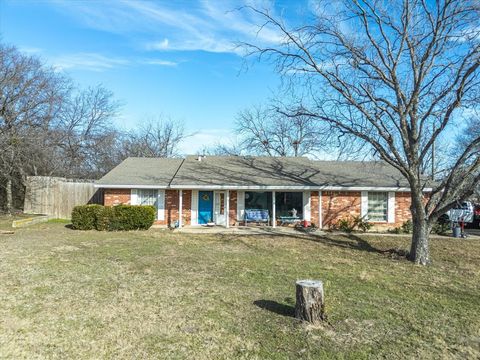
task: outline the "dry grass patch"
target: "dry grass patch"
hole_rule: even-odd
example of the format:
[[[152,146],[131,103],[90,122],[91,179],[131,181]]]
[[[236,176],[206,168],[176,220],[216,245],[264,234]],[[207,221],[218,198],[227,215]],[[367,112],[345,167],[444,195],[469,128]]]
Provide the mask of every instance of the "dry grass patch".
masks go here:
[[[207,235],[179,234],[158,230],[145,232],[113,233],[71,231],[61,224],[47,223],[19,230],[14,236],[1,238],[0,269],[0,355],[9,358],[67,358],[192,358],[201,359],[224,358],[365,358],[378,357],[403,358],[480,357],[480,278],[480,240],[432,239],[433,266],[426,268],[414,266],[400,257],[392,257],[388,249],[407,249],[407,237],[357,236],[333,236],[320,237]],[[292,317],[294,301],[294,281],[300,278],[312,278],[325,280],[327,307],[330,325],[312,327],[299,323]]]

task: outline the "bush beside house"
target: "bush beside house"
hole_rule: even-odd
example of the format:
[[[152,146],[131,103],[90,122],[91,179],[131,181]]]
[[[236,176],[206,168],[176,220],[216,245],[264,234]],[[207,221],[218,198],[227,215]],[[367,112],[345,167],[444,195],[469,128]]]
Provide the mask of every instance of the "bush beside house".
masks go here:
[[[95,229],[99,231],[116,231],[139,230],[147,230],[152,226],[155,220],[156,210],[154,206],[146,206],[120,205],[112,207],[97,205],[83,205],[74,207],[72,214],[72,224],[74,229],[81,230],[91,230]]]

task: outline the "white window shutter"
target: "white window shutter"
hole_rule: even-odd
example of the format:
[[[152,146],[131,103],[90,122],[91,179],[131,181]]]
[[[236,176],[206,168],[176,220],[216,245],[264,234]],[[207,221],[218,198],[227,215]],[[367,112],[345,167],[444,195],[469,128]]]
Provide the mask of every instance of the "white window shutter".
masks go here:
[[[311,211],[310,200],[311,196],[310,195],[310,191],[304,191],[303,194],[303,219],[307,221],[311,221]]]
[[[165,190],[158,190],[157,205],[158,215],[157,213],[158,219],[159,220],[165,220]]]
[[[138,205],[138,193],[137,189],[131,189],[131,195],[130,204],[133,205]]]
[[[243,191],[237,191],[237,220],[242,220],[244,219],[245,201],[245,192]]]
[[[395,223],[395,192],[388,192],[388,208],[387,206],[388,212],[388,223]]]
[[[364,219],[368,220],[368,192],[366,191],[362,191],[361,194],[361,217]]]
[[[191,207],[191,225],[198,225],[198,190],[192,190],[192,195],[191,202],[192,200]]]

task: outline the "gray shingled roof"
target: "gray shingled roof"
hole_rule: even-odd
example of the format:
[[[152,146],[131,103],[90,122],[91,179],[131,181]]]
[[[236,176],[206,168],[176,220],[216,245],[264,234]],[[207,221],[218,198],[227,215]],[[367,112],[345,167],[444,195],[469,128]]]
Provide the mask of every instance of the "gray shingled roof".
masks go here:
[[[172,187],[179,186],[198,185],[265,186],[288,186],[299,187],[310,186],[321,187],[326,186],[337,187],[404,187],[408,185],[402,176],[397,170],[382,162],[326,161],[314,161],[304,157],[252,157],[230,156],[208,156],[199,161],[196,156],[188,156],[171,182]]]
[[[167,187],[178,169],[183,160],[184,159],[150,158],[143,158],[129,157],[96,182],[97,185],[131,185],[150,186]]]
[[[142,185],[168,186],[172,188],[230,187],[293,187],[357,187],[403,188],[408,187],[408,183],[396,169],[383,162],[329,161],[316,161],[303,157],[252,157],[230,156],[208,156],[199,161],[197,156],[187,156],[185,160],[179,159],[145,158],[128,158],[96,183],[100,185]]]

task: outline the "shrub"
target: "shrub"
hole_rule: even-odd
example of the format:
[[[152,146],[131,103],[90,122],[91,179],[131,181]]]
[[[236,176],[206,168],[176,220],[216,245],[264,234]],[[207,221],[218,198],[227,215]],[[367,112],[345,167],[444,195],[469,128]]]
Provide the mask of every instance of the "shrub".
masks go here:
[[[95,205],[87,205],[75,206],[72,212],[72,228],[79,230],[91,230],[96,228],[96,219],[97,213],[103,206],[93,204]]]
[[[447,235],[447,234],[451,229],[451,227],[449,223],[447,223],[439,221],[440,222],[436,222],[432,227],[432,228],[431,232],[438,235]]]
[[[413,229],[413,224],[411,220],[405,220],[400,227],[396,227],[388,230],[390,233],[399,234],[408,234],[412,233]]]
[[[356,229],[366,232],[372,228],[373,224],[367,221],[363,218],[359,216],[349,217],[343,218],[337,221],[333,228],[337,230],[345,232],[350,233]]]
[[[354,226],[358,228],[360,230],[364,232],[366,232],[370,230],[373,226],[373,224],[367,221],[364,217],[356,216],[352,218],[354,219],[353,220]]]
[[[412,233],[413,229],[413,224],[411,220],[408,220],[402,223],[404,224],[401,225],[401,229],[403,233],[408,234]]]
[[[100,231],[104,231],[111,230],[110,228],[110,224],[112,220],[113,216],[113,207],[103,206],[96,214],[96,221],[95,226],[96,230]]]
[[[344,232],[350,233],[354,230],[355,226],[355,224],[351,218],[343,218],[338,221],[336,225],[336,229],[337,229]]]
[[[156,210],[154,206],[142,206],[120,205],[112,207],[106,207],[99,205],[85,205],[75,207],[72,213],[72,224],[74,229],[83,230],[90,230],[95,229],[100,231],[131,230],[147,230],[152,226],[155,220]]]
[[[123,205],[119,205],[112,208],[113,214],[110,221],[109,228],[111,230],[147,230],[152,226],[155,220],[156,210],[154,206],[141,206]]]
[[[396,228],[392,228],[387,230],[389,233],[396,234],[402,234],[403,232],[402,227],[394,227]]]

